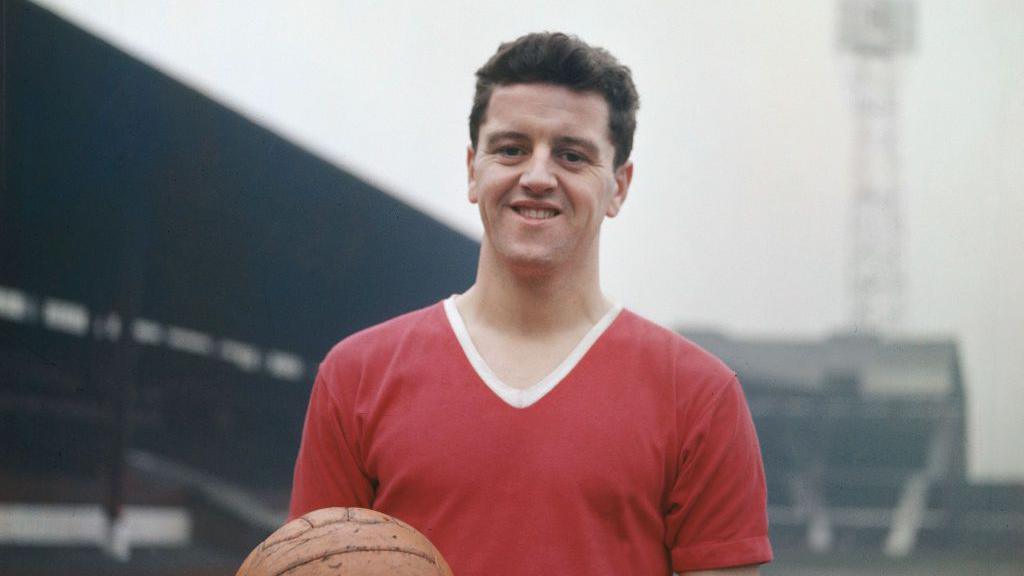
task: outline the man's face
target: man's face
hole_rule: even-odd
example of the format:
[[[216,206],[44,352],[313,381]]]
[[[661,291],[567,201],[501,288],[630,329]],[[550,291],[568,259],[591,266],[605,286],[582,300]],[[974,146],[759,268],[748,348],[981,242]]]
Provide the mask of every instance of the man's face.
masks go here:
[[[595,93],[576,93],[564,87],[545,84],[518,84],[496,87],[492,93],[485,119],[479,129],[477,150],[468,150],[469,201],[478,204],[485,233],[485,246],[507,265],[524,270],[541,271],[567,267],[597,265],[598,236],[604,216],[615,217],[625,199],[632,173],[632,163],[614,169],[614,148],[609,136],[609,108],[602,96]]]

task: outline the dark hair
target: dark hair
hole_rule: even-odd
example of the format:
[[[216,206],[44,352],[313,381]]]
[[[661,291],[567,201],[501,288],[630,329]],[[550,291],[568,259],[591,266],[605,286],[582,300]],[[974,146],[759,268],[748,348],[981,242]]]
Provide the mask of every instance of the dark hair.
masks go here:
[[[639,99],[629,68],[621,64],[607,50],[591,46],[573,35],[546,32],[528,34],[513,41],[501,44],[495,54],[476,72],[477,80],[473,104],[469,120],[471,142],[474,149],[477,145],[480,127],[485,119],[490,98],[495,86],[532,83],[543,83],[559,85],[578,92],[595,92],[603,96],[609,107],[609,127],[610,137],[615,149],[614,167],[622,166],[631,153]]]

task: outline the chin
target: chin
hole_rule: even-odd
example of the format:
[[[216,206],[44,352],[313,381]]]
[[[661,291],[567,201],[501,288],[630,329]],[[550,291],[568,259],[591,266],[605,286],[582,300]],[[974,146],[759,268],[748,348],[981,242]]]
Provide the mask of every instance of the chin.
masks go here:
[[[499,242],[492,243],[492,255],[507,268],[519,274],[524,274],[533,276],[548,273],[563,267],[574,257],[573,245],[564,243],[557,245],[552,245],[548,243],[513,241]]]
[[[563,260],[550,253],[544,253],[514,252],[501,254],[502,259],[509,268],[519,273],[523,273],[533,275],[542,274],[556,269]]]

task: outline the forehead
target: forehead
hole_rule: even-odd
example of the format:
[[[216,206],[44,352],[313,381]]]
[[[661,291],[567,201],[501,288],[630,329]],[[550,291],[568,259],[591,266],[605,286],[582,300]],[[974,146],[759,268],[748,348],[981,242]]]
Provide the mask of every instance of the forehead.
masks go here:
[[[600,94],[593,92],[576,92],[562,86],[546,84],[516,84],[496,87],[492,93],[485,118],[480,130],[482,138],[489,132],[513,130],[535,136],[542,135],[584,137],[611,146],[609,134],[609,106]]]

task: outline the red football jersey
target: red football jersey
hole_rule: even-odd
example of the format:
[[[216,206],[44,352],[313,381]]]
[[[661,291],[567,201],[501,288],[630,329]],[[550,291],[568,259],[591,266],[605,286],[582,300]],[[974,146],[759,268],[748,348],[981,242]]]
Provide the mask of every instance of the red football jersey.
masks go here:
[[[328,506],[354,506],[375,509],[406,521],[427,536],[445,556],[455,574],[501,576],[568,574],[608,575],[659,574],[770,562],[764,473],[756,433],[736,375],[714,357],[678,335],[623,309],[611,310],[553,373],[531,388],[520,390],[501,384],[474,348],[451,299],[357,333],[335,346],[322,363],[313,388],[295,472],[290,517]]]

